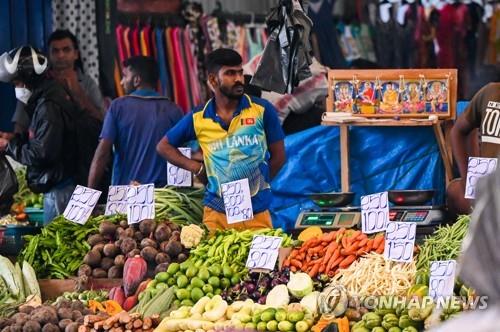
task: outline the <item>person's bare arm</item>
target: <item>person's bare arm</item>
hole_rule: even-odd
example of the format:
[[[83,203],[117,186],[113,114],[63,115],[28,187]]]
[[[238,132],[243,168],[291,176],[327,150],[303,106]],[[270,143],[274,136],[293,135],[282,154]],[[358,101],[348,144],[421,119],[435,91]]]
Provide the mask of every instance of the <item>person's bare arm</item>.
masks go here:
[[[112,141],[105,139],[101,139],[94,155],[90,169],[88,179],[88,187],[90,188],[97,189],[101,181],[107,165],[110,159],[112,151]]]
[[[277,174],[283,165],[285,161],[286,157],[285,151],[284,142],[285,141],[281,140],[269,145],[270,158],[269,162],[270,166],[270,172],[271,180]]]
[[[466,177],[468,161],[469,156],[467,151],[468,143],[468,139],[469,135],[475,128],[466,118],[464,115],[458,117],[451,131],[451,137],[452,149],[453,155],[457,164],[461,177],[464,178]]]
[[[175,147],[170,144],[167,137],[163,137],[157,145],[156,149],[159,154],[166,160],[170,163],[176,166],[187,170],[195,174],[202,183],[205,184],[207,183],[206,177],[206,173],[202,162],[196,161],[186,157]]]

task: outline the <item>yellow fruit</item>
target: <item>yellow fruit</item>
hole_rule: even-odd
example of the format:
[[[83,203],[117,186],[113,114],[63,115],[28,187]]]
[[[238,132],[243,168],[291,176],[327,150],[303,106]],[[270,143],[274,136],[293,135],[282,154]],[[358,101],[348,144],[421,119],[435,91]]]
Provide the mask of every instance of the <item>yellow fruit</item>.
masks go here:
[[[310,239],[322,236],[323,234],[323,232],[320,227],[316,226],[310,226],[305,229],[299,234],[298,239],[299,240],[304,242]]]

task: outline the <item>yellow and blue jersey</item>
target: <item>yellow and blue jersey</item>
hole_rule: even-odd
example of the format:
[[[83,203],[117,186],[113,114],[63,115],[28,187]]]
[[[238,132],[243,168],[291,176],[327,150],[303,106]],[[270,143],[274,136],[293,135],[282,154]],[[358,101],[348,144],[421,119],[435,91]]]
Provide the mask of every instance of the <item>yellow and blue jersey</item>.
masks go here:
[[[220,212],[225,212],[224,204],[221,193],[221,184],[245,178],[248,178],[252,200],[253,212],[257,213],[268,209],[271,200],[269,168],[268,161],[268,145],[284,139],[284,134],[278,119],[276,109],[264,99],[243,95],[229,125],[225,124],[216,113],[216,106],[214,98],[210,100],[204,105],[197,108],[187,115],[175,126],[168,131],[166,135],[171,145],[178,147],[191,140],[197,140],[203,152],[205,166],[208,179],[208,183],[203,204]]]

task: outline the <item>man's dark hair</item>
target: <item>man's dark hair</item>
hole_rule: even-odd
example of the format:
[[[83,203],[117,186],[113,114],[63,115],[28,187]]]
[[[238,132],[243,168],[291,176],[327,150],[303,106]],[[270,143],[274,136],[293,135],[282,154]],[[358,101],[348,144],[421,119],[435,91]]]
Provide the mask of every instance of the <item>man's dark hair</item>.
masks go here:
[[[156,61],[152,57],[140,56],[135,56],[127,59],[123,62],[124,67],[130,67],[130,70],[140,76],[143,82],[155,87],[159,78],[158,67]]]
[[[242,64],[242,59],[239,53],[231,49],[225,48],[220,48],[213,51],[207,55],[206,60],[206,68],[209,73],[216,73],[224,66],[237,66]]]
[[[73,47],[75,50],[79,50],[79,45],[78,40],[74,34],[68,30],[64,29],[58,29],[51,33],[51,34],[48,39],[48,43],[49,49],[52,42],[57,40],[62,40],[67,38],[71,40]],[[80,56],[80,54],[78,58],[75,62],[75,68],[80,69],[83,73],[83,64]]]

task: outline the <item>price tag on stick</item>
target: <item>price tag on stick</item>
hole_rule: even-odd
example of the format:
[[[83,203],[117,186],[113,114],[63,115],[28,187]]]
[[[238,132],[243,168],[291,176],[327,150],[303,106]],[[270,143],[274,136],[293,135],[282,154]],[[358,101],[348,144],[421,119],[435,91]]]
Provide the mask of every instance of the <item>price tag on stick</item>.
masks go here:
[[[246,267],[250,269],[259,269],[274,270],[277,258],[279,254],[279,250],[281,246],[282,241],[281,237],[258,235],[254,235],[252,243],[249,252],[246,264]]]
[[[89,188],[83,186],[77,185],[63,214],[65,218],[69,220],[82,225],[86,223],[98,201],[101,194],[101,191],[96,190]]]
[[[372,194],[365,196],[361,196],[361,210],[362,232],[366,234],[377,233],[375,232],[385,231],[389,220],[389,215],[388,192],[382,192],[380,193]]]
[[[154,196],[154,184],[145,184],[147,185],[129,186],[127,194],[128,199],[127,216],[128,224],[134,224],[146,219],[154,219],[155,215]]]
[[[416,232],[416,223],[408,222],[388,222],[385,239],[384,257],[387,259],[400,262],[411,262],[413,259],[413,255]]]
[[[464,198],[471,199],[475,199],[475,189],[478,179],[491,173],[495,171],[497,167],[497,158],[488,158],[470,157],[469,159],[467,172],[465,194]]]
[[[105,215],[122,214],[127,214],[128,198],[128,190],[129,186],[119,185],[117,186],[109,186],[108,195],[105,212]]]
[[[439,297],[448,297],[453,296],[453,292],[455,280],[456,262],[455,260],[448,260],[446,261],[432,261],[430,265],[429,295],[436,301]]]
[[[167,184],[170,185],[180,187],[192,187],[192,176],[191,172],[185,169],[178,167],[167,162],[167,171],[168,169]],[[191,148],[179,148],[179,150],[182,154],[188,158],[191,158]]]
[[[222,184],[221,189],[222,195],[224,202],[228,224],[231,224],[253,219],[253,210],[248,180],[247,178]]]

